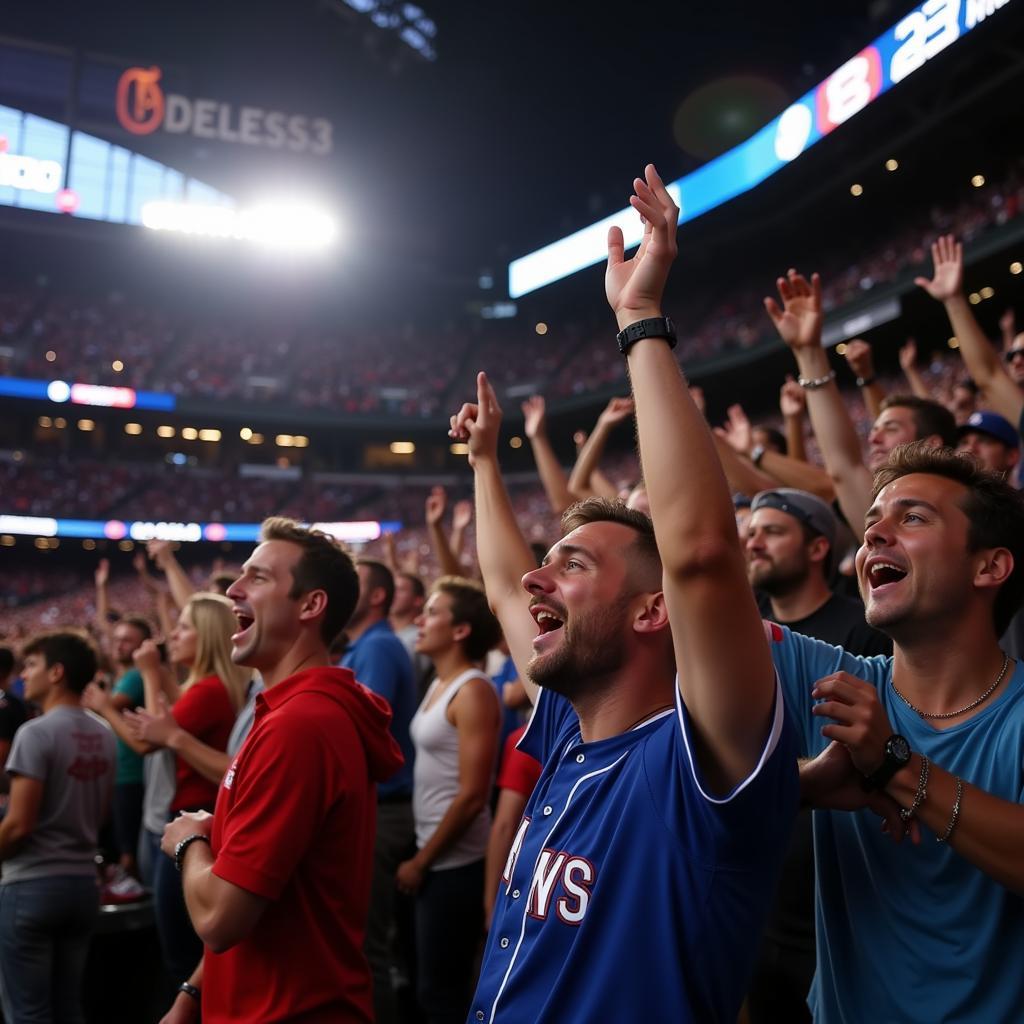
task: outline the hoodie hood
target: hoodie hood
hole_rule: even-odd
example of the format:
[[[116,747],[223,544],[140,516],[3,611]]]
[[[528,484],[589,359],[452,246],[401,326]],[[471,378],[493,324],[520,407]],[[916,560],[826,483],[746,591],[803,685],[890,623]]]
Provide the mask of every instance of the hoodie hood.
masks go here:
[[[386,701],[356,681],[350,670],[324,666],[303,670],[261,694],[260,699],[271,709],[278,707],[292,697],[302,693],[316,692],[328,697],[343,707],[354,723],[361,740],[366,757],[369,775],[373,782],[383,782],[392,777],[405,762],[399,746],[390,733],[391,709]]]

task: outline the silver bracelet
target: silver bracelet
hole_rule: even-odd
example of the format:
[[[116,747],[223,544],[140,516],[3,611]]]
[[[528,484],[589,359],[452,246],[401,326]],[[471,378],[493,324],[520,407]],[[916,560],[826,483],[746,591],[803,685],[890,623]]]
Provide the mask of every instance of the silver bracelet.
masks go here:
[[[911,820],[927,797],[926,787],[928,782],[930,762],[928,758],[922,754],[922,760],[917,789],[911,807],[899,810],[901,819],[905,824]]]
[[[942,843],[949,840],[958,822],[961,806],[963,790],[963,780],[959,777],[955,777],[956,787],[956,795],[950,820],[945,832],[941,837],[937,836],[936,841]]]
[[[806,390],[815,390],[823,387],[835,379],[836,375],[835,370],[830,370],[826,375],[816,378],[811,378],[799,377],[797,382],[800,387]]]

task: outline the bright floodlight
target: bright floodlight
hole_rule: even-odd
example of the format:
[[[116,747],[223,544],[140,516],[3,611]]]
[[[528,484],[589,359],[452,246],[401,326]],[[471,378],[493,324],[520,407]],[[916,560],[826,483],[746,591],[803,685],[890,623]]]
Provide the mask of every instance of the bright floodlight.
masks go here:
[[[227,207],[158,200],[146,203],[142,209],[142,224],[148,228],[204,237],[241,239],[271,249],[295,251],[323,251],[336,240],[338,233],[337,223],[326,211],[310,204],[291,201],[268,201],[252,207],[238,210]]]

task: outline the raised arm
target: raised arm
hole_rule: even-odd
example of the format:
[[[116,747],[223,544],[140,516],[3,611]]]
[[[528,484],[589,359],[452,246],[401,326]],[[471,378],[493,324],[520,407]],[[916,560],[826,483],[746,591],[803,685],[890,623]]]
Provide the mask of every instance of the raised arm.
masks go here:
[[[663,339],[647,338],[630,346],[627,357],[636,410],[640,453],[664,575],[664,593],[672,631],[681,695],[690,717],[705,778],[716,791],[723,794],[748,777],[760,759],[769,731],[776,691],[775,676],[758,610],[748,582],[730,495],[709,430],[692,399],[671,349]],[[661,300],[667,274],[675,256],[678,210],[652,164],[647,166],[644,180],[636,179],[631,203],[646,221],[640,249],[629,261],[625,260],[621,228],[610,228],[606,292],[620,330],[637,321],[662,315]]]
[[[858,537],[862,536],[864,516],[870,506],[872,475],[863,462],[861,446],[848,411],[839,392],[821,341],[822,323],[820,278],[815,273],[810,281],[791,269],[786,277],[779,277],[777,284],[782,307],[771,297],[765,299],[765,307],[777,330],[796,358],[800,378],[806,391],[810,420],[844,515]]]
[[[899,349],[899,362],[912,394],[923,399],[933,400],[934,396],[926,381],[917,366],[917,346],[914,338],[908,338],[904,345]]]
[[[872,351],[870,345],[861,338],[850,340],[846,348],[845,357],[856,378],[856,383],[870,418],[875,420],[882,411],[881,407],[885,397],[885,390],[877,380]]]
[[[170,542],[161,540],[150,540],[147,545],[147,552],[159,569],[164,572],[172,598],[179,610],[184,606],[195,592],[195,588],[184,569],[178,561],[172,550]]]
[[[806,395],[790,374],[780,389],[779,405],[784,424],[784,429],[789,457],[797,461],[808,463],[804,431],[804,419],[806,411]]]
[[[914,282],[924,289],[932,298],[942,303],[945,309],[969,374],[975,383],[984,393],[987,406],[1016,425],[1024,411],[1024,393],[1008,374],[998,351],[989,341],[972,313],[963,289],[963,245],[950,235],[940,237],[932,246],[933,279],[917,277]]]
[[[443,519],[447,504],[447,494],[444,487],[437,485],[432,488],[425,502],[425,521],[432,546],[439,563],[441,573],[445,575],[461,575],[460,567],[444,529]]]
[[[569,489],[567,476],[552,447],[547,429],[546,402],[542,395],[533,395],[520,405],[524,416],[524,430],[530,442],[540,478],[549,502],[556,515],[561,515],[575,499]]]
[[[752,496],[759,491],[782,485],[808,491],[827,501],[834,500],[834,489],[827,473],[818,467],[772,450],[756,447],[753,442],[752,428],[742,407],[737,404],[728,409],[729,419],[726,428],[717,428],[714,432],[717,442],[725,441],[736,453],[738,460],[729,459],[718,443],[718,448],[730,487]],[[738,480],[743,486],[736,486]]]
[[[468,500],[460,500],[454,505],[452,519],[452,528],[450,538],[450,545],[453,556],[460,568],[459,575],[466,575],[462,559],[466,538],[466,532],[472,521],[473,503]]]
[[[109,559],[101,558],[94,573],[95,593],[95,625],[102,644],[106,652],[110,653],[111,645],[111,624],[109,618],[109,606],[108,589],[110,566]]]
[[[615,488],[603,476],[597,474],[598,465],[612,431],[619,424],[632,417],[634,408],[632,398],[612,398],[601,413],[593,430],[580,450],[569,478],[569,489],[576,498],[583,498],[595,495],[613,499],[618,496]]]
[[[537,626],[529,610],[529,595],[522,585],[522,577],[536,566],[533,554],[521,532],[501,474],[497,456],[497,443],[501,420],[501,409],[485,373],[480,372],[477,377],[477,403],[466,403],[451,420],[451,436],[469,443],[469,460],[474,471],[477,554],[482,577],[490,606],[500,623],[514,663],[532,702],[536,700],[537,686],[528,679],[525,671],[533,653],[532,643],[537,634]]]

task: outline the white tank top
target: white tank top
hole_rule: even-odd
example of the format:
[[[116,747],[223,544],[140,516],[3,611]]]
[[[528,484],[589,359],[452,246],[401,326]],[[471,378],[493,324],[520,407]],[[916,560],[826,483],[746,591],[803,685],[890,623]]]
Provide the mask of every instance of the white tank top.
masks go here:
[[[477,669],[470,669],[458,676],[435,704],[424,711],[440,684],[438,679],[434,680],[410,724],[410,732],[416,751],[414,766],[413,805],[417,847],[422,848],[432,836],[454,799],[458,790],[458,729],[446,718],[449,704],[463,686],[472,679],[483,679],[498,698],[490,679]],[[459,839],[431,865],[431,871],[463,866],[484,858],[487,848],[491,822],[489,802]]]

